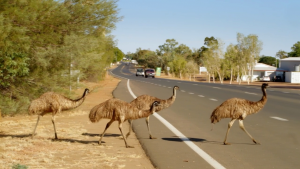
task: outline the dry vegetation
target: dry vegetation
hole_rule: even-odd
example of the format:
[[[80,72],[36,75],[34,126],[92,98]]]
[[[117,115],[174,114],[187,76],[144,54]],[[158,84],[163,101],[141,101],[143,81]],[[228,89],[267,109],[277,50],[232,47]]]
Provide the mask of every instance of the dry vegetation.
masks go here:
[[[0,119],[0,168],[6,169],[18,164],[24,165],[31,169],[32,168],[104,168],[153,168],[149,160],[144,153],[135,135],[129,137],[128,142],[136,148],[132,149],[125,148],[124,144],[117,126],[116,122],[108,129],[104,145],[100,147],[97,143],[100,134],[103,130],[108,120],[103,120],[96,124],[92,124],[88,119],[88,114],[91,107],[112,97],[112,92],[117,85],[119,80],[108,76],[105,81],[99,84],[85,83],[92,91],[87,97],[83,105],[72,111],[64,112],[57,115],[56,120],[58,139],[57,141],[53,140],[53,126],[51,122],[51,115],[49,114],[42,117],[36,131],[38,133],[32,140],[30,135],[36,122],[37,116],[26,116],[8,117]],[[127,130],[129,126],[126,122],[124,129]],[[83,89],[79,89],[78,94],[82,93]]]

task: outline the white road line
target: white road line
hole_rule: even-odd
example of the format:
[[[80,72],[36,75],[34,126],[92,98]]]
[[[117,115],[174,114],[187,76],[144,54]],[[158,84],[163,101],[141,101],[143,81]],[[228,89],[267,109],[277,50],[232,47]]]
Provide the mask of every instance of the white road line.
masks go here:
[[[244,92],[247,94],[258,95],[256,93]]]
[[[205,97],[206,96],[200,95],[197,96],[201,97]]]
[[[182,82],[178,82],[176,83],[180,83]]]
[[[178,130],[170,123],[162,117],[156,113],[154,113],[153,116],[157,118],[159,120],[168,128],[176,135],[186,144],[193,150],[201,157],[213,167],[219,169],[225,169],[225,167],[223,166],[214,159],[204,151],[196,145],[184,135]],[[128,89],[133,98],[137,98],[136,97],[132,91],[129,85],[129,80],[128,78],[127,85]]]
[[[186,92],[183,90],[181,90],[181,92]]]
[[[211,98],[212,99],[208,99],[214,101],[218,101],[218,100]]]
[[[269,117],[271,118],[282,121],[288,121],[288,120],[283,118],[277,117]]]
[[[167,88],[171,88],[173,87],[169,87]]]
[[[220,89],[222,88],[217,87],[213,87],[213,88]]]

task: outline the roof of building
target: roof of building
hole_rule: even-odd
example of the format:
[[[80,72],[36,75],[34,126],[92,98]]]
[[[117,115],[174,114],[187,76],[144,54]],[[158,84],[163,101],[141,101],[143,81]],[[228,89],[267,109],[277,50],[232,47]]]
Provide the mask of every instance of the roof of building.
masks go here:
[[[256,71],[276,71],[277,68],[273,66],[268,65],[263,63],[256,63],[256,65],[255,65],[253,70]]]
[[[300,61],[300,57],[287,57],[289,58],[280,59],[280,61]]]

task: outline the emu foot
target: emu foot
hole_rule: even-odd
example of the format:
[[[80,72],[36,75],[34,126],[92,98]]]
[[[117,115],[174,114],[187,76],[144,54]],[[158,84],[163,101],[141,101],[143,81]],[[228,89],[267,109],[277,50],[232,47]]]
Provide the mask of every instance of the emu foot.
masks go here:
[[[56,132],[55,134],[55,139],[57,140],[58,139],[57,134]]]
[[[152,136],[151,134],[149,137],[151,139],[157,139],[157,138]]]
[[[131,146],[127,145],[126,148],[134,148],[134,146]]]
[[[35,134],[31,134],[31,138],[33,139],[33,137],[37,135],[37,133],[33,133]]]
[[[260,143],[253,139],[253,142],[256,144],[260,145]]]
[[[222,143],[225,145],[232,145],[230,143],[226,142]]]

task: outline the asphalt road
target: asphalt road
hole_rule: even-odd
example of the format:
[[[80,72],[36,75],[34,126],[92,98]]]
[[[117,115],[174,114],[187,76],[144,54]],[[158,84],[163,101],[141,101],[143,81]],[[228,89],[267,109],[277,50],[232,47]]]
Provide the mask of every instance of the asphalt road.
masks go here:
[[[268,100],[264,108],[256,114],[248,116],[244,121],[245,127],[248,131],[261,145],[256,145],[252,141],[239,127],[238,122],[236,122],[231,129],[227,140],[231,145],[223,145],[228,123],[231,119],[223,119],[218,123],[214,125],[213,131],[211,131],[210,115],[214,109],[227,99],[235,97],[247,99],[253,101],[261,100],[262,94],[260,87],[231,85],[225,85],[209,83],[183,81],[166,79],[137,77],[129,71],[129,65],[123,64],[110,72],[122,80],[112,95],[118,98],[128,102],[134,99],[127,88],[128,78],[131,91],[137,96],[144,94],[151,95],[163,99],[168,99],[172,94],[172,88],[176,85],[180,87],[175,103],[170,107],[159,112],[159,115],[169,122],[187,138],[187,141],[192,143],[205,152],[225,168],[242,168],[246,169],[251,168],[299,168],[300,164],[300,148],[299,144],[300,138],[300,113],[299,109],[300,105],[300,92],[296,90],[267,88],[267,92]],[[215,168],[200,156],[161,122],[155,117],[151,115],[150,120],[151,133],[158,139],[150,139],[144,119],[135,120],[133,124],[135,132],[141,144],[155,167],[164,169],[167,168]]]

